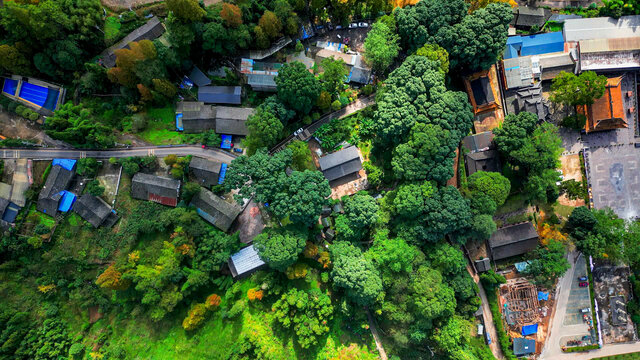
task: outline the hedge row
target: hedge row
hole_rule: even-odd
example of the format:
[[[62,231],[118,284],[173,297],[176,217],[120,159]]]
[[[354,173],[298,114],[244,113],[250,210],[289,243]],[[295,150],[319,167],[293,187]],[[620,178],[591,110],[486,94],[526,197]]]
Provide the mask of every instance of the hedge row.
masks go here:
[[[582,352],[587,351],[594,350],[599,348],[599,345],[595,344],[596,345],[589,345],[583,346],[571,347],[567,348],[563,347],[563,352],[569,353],[576,352]]]
[[[35,121],[39,118],[39,114],[28,108],[12,100],[5,96],[0,96],[0,103],[8,112],[17,114],[22,117],[31,121]]]

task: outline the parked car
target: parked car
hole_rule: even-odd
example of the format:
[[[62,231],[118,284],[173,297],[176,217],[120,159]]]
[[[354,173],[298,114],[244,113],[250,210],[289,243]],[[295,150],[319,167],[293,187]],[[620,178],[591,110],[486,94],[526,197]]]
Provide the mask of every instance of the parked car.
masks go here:
[[[579,287],[586,287],[588,286],[588,282],[580,282],[579,285]]]
[[[358,25],[358,27],[362,28],[366,28],[370,25],[366,22],[359,22]]]
[[[580,281],[587,281],[588,279],[588,277],[586,276],[582,276],[577,279]]]
[[[348,27],[350,29],[356,28],[358,27],[358,23],[350,23]]]
[[[485,331],[485,336],[487,344],[490,345],[492,342],[490,335],[488,331]]]
[[[234,148],[233,151],[235,152],[242,153],[243,151],[243,149],[241,148]]]
[[[296,136],[304,131],[304,129],[302,128],[297,129],[299,130],[294,131],[293,136]]]
[[[590,312],[590,308],[584,308],[579,311],[582,313],[588,313]]]
[[[334,28],[337,30],[343,29],[344,28],[340,25],[338,25]]]

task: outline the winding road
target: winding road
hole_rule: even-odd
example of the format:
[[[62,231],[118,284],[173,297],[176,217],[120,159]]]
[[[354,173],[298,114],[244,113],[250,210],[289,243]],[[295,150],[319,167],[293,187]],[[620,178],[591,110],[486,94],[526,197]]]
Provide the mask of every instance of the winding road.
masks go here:
[[[199,146],[186,145],[184,146],[161,146],[141,147],[121,148],[97,150],[64,149],[60,148],[51,148],[5,149],[0,149],[0,158],[5,159],[18,159],[23,158],[47,160],[57,158],[85,158],[89,157],[102,159],[114,157],[119,158],[137,156],[149,156],[154,155],[159,157],[163,157],[172,154],[180,156],[194,155],[215,160],[222,162],[229,163],[238,156],[234,154],[217,148],[208,148],[204,149]]]

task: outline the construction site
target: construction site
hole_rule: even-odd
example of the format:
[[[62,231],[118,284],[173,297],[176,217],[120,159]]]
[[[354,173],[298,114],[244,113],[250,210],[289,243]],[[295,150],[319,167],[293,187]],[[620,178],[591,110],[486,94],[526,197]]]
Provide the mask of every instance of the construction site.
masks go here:
[[[549,296],[549,292],[539,289],[525,278],[510,270],[503,274],[507,278],[507,282],[500,287],[499,303],[502,311],[503,320],[506,324],[505,328],[508,334],[514,341],[514,352],[516,356],[526,356],[540,353],[547,337],[553,300]],[[521,343],[533,343],[535,340],[535,347],[517,346]]]
[[[596,304],[601,328],[602,338],[604,344],[628,342],[631,341],[637,341],[637,333],[630,316],[626,311],[627,303],[632,295],[628,279],[630,272],[629,267],[619,266],[597,266],[592,271]]]

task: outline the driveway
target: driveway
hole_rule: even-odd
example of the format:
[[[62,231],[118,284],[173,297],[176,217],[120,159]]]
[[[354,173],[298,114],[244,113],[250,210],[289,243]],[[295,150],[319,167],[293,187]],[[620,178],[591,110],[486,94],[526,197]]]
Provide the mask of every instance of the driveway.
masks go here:
[[[491,344],[489,346],[493,354],[496,359],[504,359],[504,356],[498,342],[497,331],[496,332],[494,321],[484,289],[480,283],[478,275],[474,273],[470,266],[467,264],[467,270],[475,282],[478,286],[479,291],[479,295],[481,299],[481,304],[483,312],[485,330],[490,336],[492,340]]]
[[[579,310],[583,308],[590,307],[589,288],[579,288],[577,278],[581,276],[586,276],[586,261],[583,255],[572,251],[568,256],[571,267],[558,282],[556,300],[557,298],[555,313],[551,326],[550,333],[542,352],[540,359],[556,360],[564,354],[560,348],[569,340],[580,339],[584,336],[591,334],[586,323],[582,320]]]

